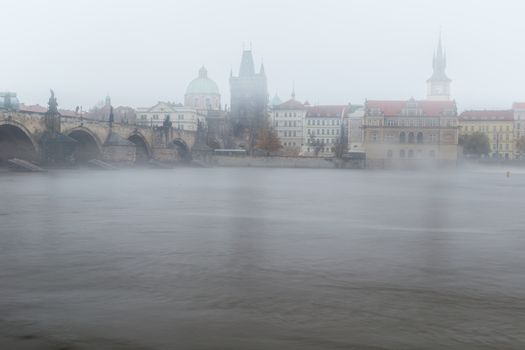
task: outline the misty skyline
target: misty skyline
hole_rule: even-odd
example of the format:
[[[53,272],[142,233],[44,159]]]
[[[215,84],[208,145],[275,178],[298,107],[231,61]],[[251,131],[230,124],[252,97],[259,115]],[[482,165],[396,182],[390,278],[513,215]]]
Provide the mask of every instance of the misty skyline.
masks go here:
[[[510,108],[513,101],[525,100],[525,71],[522,66],[525,59],[525,49],[520,41],[525,25],[521,18],[525,5],[518,1],[483,2],[463,1],[459,4],[453,1],[306,1],[210,1],[174,2],[157,0],[147,1],[74,1],[57,0],[44,3],[36,0],[22,0],[3,4],[0,19],[6,29],[3,39],[3,54],[0,58],[0,89],[17,92],[21,103],[46,105],[50,88],[55,89],[61,109],[81,105],[87,110],[109,94],[114,105],[149,106],[160,100],[182,102],[185,89],[203,64],[207,67],[209,75],[219,85],[223,104],[229,104],[229,83],[230,69],[237,76],[243,45],[252,47],[257,69],[264,62],[271,97],[277,92],[283,101],[289,97],[294,84],[298,99],[315,104],[361,104],[366,99],[423,99],[426,93],[426,81],[432,73],[432,57],[441,30],[448,61],[447,74],[453,80],[451,93],[460,110],[476,108]]]

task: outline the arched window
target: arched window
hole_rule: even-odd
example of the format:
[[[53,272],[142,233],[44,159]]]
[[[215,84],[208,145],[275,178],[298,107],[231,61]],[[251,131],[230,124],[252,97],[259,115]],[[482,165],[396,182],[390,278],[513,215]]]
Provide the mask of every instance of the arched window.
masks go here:
[[[414,134],[413,132],[409,132],[408,137],[408,143],[414,143],[415,139]]]
[[[399,142],[401,143],[405,143],[406,141],[406,136],[405,132],[401,132],[399,138]]]
[[[400,157],[403,158],[405,157],[405,150],[400,150]]]
[[[422,132],[418,132],[417,137],[417,143],[419,144],[423,143],[423,134]]]

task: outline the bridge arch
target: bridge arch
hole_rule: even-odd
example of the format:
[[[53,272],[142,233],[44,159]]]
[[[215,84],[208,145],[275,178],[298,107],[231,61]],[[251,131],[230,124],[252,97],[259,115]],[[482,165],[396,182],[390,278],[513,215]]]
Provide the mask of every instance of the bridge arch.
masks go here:
[[[0,164],[5,163],[8,159],[15,158],[19,158],[31,161],[34,161],[38,159],[39,150],[39,146],[34,137],[24,125],[12,120],[0,121]]]
[[[152,156],[152,152],[151,147],[146,138],[143,134],[135,130],[127,139],[136,145],[136,163],[143,163],[148,161]]]
[[[185,162],[188,162],[192,160],[190,149],[187,144],[184,140],[180,138],[176,138],[171,142],[173,145],[177,150],[181,160]]]
[[[73,154],[73,156],[77,162],[85,162],[94,159],[100,158],[102,154],[102,144],[98,136],[89,129],[84,127],[76,127],[65,132],[68,136],[76,140],[78,143],[77,147]]]

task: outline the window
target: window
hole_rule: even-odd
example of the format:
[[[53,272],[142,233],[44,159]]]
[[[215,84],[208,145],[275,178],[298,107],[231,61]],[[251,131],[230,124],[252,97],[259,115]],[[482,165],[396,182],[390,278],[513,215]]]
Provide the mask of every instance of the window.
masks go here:
[[[433,150],[432,149],[429,153],[429,154],[431,158],[435,158],[435,151]]]
[[[417,137],[417,143],[419,144],[423,143],[423,134],[422,132],[418,132]]]
[[[413,150],[409,150],[408,152],[408,156],[409,158],[413,158],[414,157],[414,153]]]
[[[393,156],[393,151],[392,150],[388,150],[387,152],[387,156],[388,158],[392,158]]]
[[[414,143],[414,134],[413,132],[409,132],[408,137],[408,143]]]
[[[400,150],[400,156],[401,158],[405,158],[405,150]]]
[[[401,143],[405,143],[406,141],[406,137],[405,132],[401,132],[399,138],[399,142]]]

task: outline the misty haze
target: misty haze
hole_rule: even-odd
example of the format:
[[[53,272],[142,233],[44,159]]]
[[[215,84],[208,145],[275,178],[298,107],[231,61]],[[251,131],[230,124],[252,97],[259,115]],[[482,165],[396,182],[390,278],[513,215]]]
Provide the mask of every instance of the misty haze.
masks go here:
[[[4,30],[0,69],[0,349],[45,350],[110,349],[354,349],[358,350],[439,349],[525,349],[525,205],[525,48],[522,44],[525,4],[519,1],[334,1],[229,1],[19,0],[2,3],[0,17]]]

